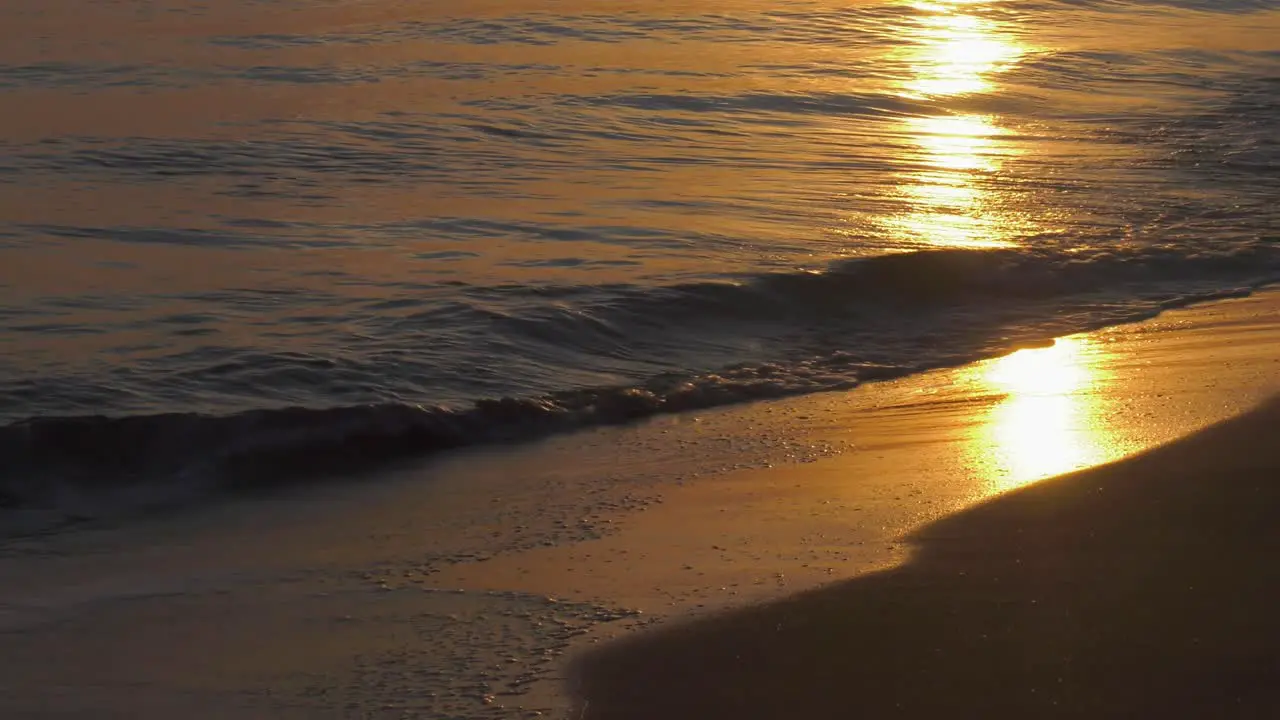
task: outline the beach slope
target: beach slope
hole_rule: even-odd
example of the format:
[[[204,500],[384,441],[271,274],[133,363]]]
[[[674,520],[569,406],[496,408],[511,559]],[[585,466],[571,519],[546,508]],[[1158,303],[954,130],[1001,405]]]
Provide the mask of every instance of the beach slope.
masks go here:
[[[598,720],[641,718],[881,718],[970,717],[1001,718],[1280,717],[1280,615],[1275,608],[1280,579],[1280,397],[1253,411],[1137,457],[1029,486],[933,523],[913,534],[917,551],[904,566],[773,602],[674,625],[610,645],[579,660],[574,675],[583,717]]]

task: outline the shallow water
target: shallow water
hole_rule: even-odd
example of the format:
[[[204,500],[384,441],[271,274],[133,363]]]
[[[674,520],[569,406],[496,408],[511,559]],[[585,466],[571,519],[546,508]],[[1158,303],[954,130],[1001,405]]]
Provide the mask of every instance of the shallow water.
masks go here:
[[[280,469],[350,463],[750,399],[832,389],[996,353],[1058,334],[1140,317],[1194,299],[1239,293],[1280,277],[1280,39],[1280,4],[1268,1],[979,0],[601,3],[516,0],[439,4],[384,0],[91,3],[80,0],[16,0],[0,10],[0,357],[0,482],[0,504],[57,503],[53,485]]]

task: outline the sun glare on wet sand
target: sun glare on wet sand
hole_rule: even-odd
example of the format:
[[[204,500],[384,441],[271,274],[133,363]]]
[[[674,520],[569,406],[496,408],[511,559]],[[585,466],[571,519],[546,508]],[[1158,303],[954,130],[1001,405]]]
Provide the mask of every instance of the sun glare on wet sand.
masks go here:
[[[1106,377],[1099,367],[1099,351],[1087,335],[1058,339],[1052,346],[1020,350],[981,366],[976,379],[987,391],[1002,397],[990,411],[973,440],[975,454],[982,459],[994,490],[1001,491],[1096,464],[1115,454],[1100,407],[1102,394],[1098,392]]]

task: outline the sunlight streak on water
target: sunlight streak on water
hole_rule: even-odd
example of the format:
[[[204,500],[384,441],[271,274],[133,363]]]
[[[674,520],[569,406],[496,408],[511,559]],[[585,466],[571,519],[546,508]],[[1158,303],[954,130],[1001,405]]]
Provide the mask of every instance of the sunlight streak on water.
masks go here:
[[[905,152],[916,156],[916,163],[926,168],[907,174],[899,188],[900,201],[908,210],[885,218],[886,228],[908,245],[966,248],[989,248],[1017,246],[1016,236],[1028,229],[996,210],[998,198],[982,185],[983,176],[1000,171],[1000,159],[1015,153],[994,116],[945,112],[936,115],[904,118],[901,131],[912,147]],[[965,10],[975,9],[987,0],[965,0],[909,4],[923,15],[903,29],[908,48],[906,61],[911,70],[903,84],[902,96],[925,100],[997,91],[993,75],[1013,67],[1025,51],[1008,29]]]
[[[916,96],[948,96],[989,91],[995,88],[991,74],[1013,67],[1024,51],[1008,33],[1002,32],[990,21],[972,15],[959,13],[951,5],[936,5],[932,11],[938,14],[925,16],[920,23],[919,37],[911,53],[911,61],[918,71],[906,84],[906,89]]]
[[[879,364],[921,368],[943,359],[1002,351],[1006,336],[1045,337],[1121,319],[1188,294],[1235,289],[1272,276],[1277,187],[1275,130],[1280,12],[1247,0],[1195,3],[912,0],[737,2],[638,0],[615,7],[569,0],[479,0],[466,4],[159,0],[137,13],[126,3],[0,2],[0,83],[13,111],[0,115],[0,339],[0,421],[50,415],[212,412],[406,401],[462,407],[475,401],[644,382],[660,373],[710,373],[729,366],[783,367],[788,380],[769,379],[776,392],[802,392],[855,378],[843,354]],[[831,357],[841,370],[813,375]]]
[[[904,121],[910,135],[921,151],[920,163],[931,167],[912,174],[899,189],[903,201],[912,209],[907,213],[886,217],[886,225],[903,239],[921,244],[949,247],[976,248],[1008,247],[1016,244],[1011,238],[1014,228],[1011,221],[987,209],[990,192],[974,180],[976,174],[994,170],[997,166],[999,136],[1002,132],[988,117],[951,115],[938,117],[912,118]]]

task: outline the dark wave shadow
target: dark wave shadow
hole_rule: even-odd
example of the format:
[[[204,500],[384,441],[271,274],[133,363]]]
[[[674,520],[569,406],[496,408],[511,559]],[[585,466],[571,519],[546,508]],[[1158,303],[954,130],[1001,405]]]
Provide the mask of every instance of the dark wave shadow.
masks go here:
[[[788,598],[636,635],[584,656],[573,668],[572,681],[584,720],[848,718],[1055,718],[1280,718],[1280,615],[1275,605],[1280,589],[1280,396],[1251,413],[1138,457],[1030,486],[928,526],[913,537],[919,551],[908,565]]]

